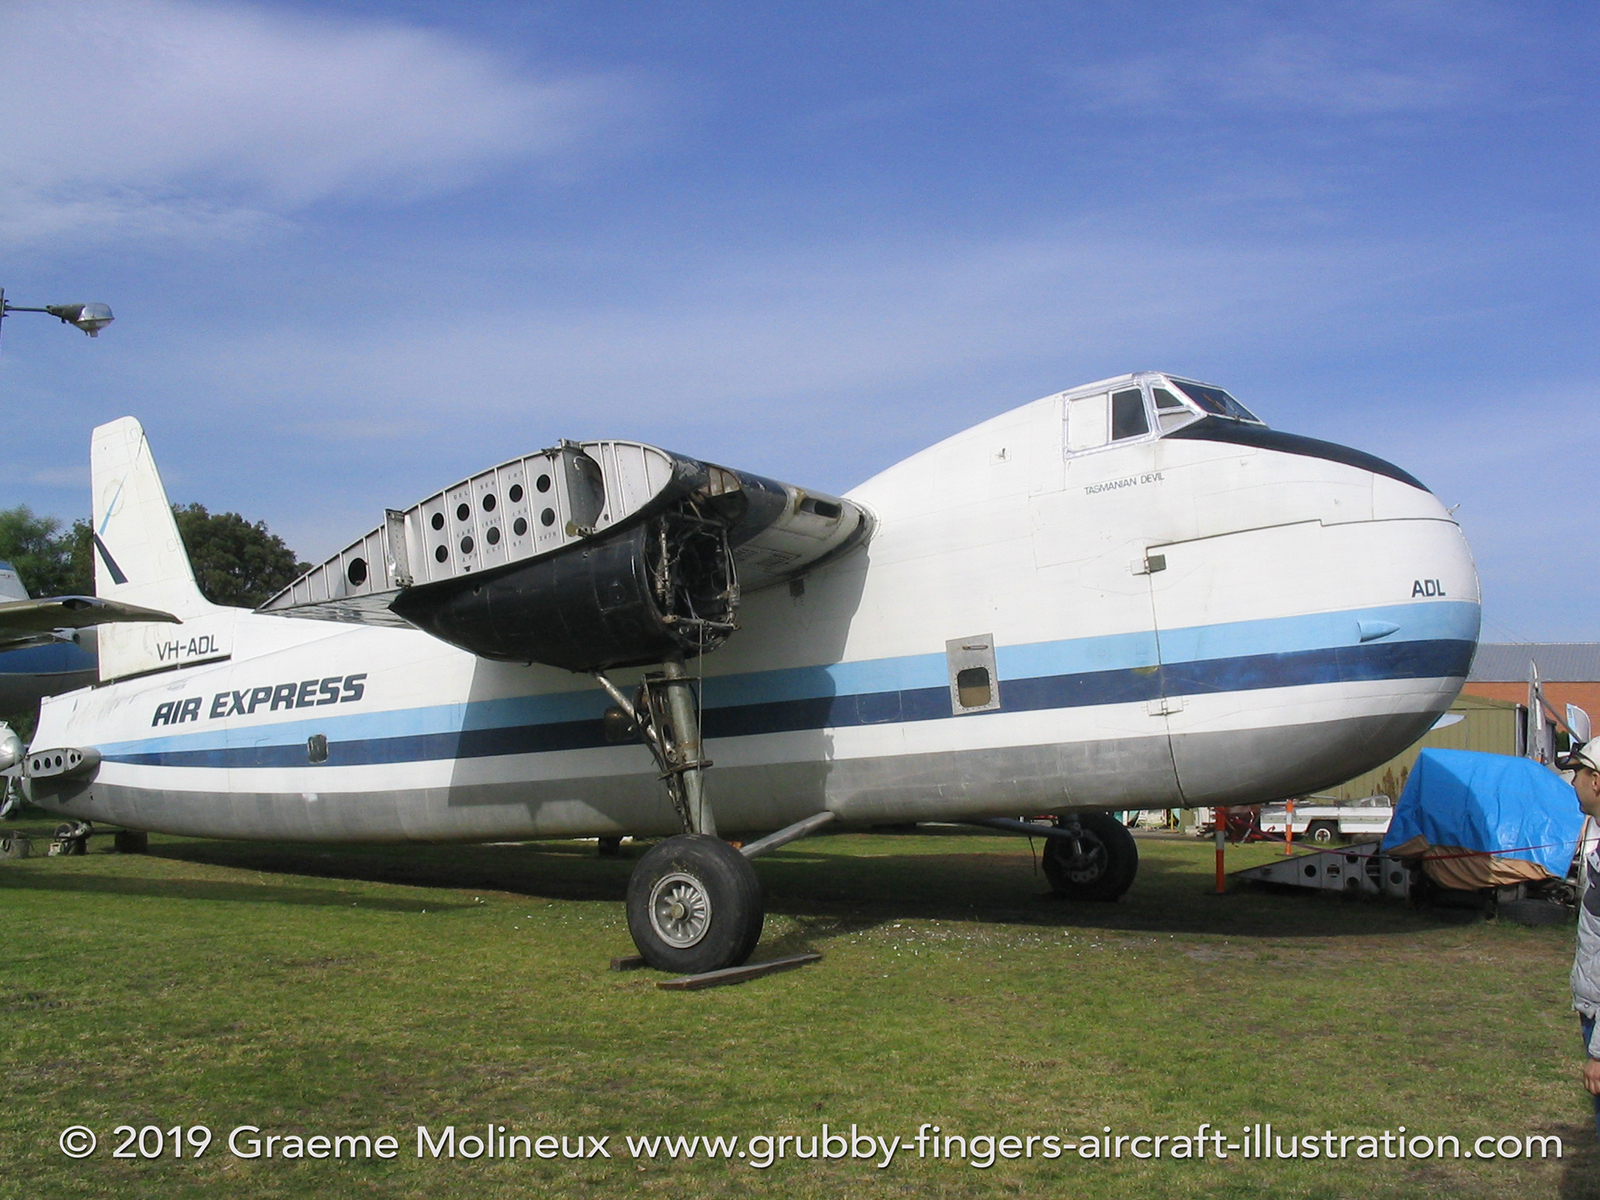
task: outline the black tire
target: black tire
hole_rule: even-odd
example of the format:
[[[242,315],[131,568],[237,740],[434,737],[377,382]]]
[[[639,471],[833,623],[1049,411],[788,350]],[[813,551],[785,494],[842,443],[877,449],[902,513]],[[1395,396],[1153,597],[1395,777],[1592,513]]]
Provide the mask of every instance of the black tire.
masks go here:
[[[1323,820],[1310,822],[1305,836],[1308,841],[1320,846],[1330,846],[1336,844],[1341,840],[1337,827],[1334,822]]]
[[[640,860],[628,880],[626,907],[629,930],[637,949],[650,965],[660,970],[683,974],[695,974],[743,964],[756,946],[764,923],[764,907],[759,879],[749,861],[737,850],[718,838],[696,834],[674,836],[655,845]]]
[[[148,852],[148,833],[142,831],[126,830],[119,830],[114,835],[114,847],[116,852],[120,854],[143,854]]]
[[[1132,834],[1110,814],[1091,813],[1079,816],[1080,835],[1076,845],[1071,840],[1053,837],[1047,839],[1043,852],[1043,870],[1052,889],[1059,897],[1075,900],[1116,901],[1131,887],[1138,869],[1138,849]]]
[[[0,835],[0,859],[24,859],[29,857],[31,853],[31,842],[26,836],[16,833]]]

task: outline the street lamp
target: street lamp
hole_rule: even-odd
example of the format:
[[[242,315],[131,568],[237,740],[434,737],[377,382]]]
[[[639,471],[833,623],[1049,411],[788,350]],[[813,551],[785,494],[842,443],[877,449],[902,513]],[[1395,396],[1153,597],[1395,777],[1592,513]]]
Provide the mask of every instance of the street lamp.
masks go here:
[[[4,299],[4,289],[0,287],[0,324],[10,312],[41,312],[57,317],[62,323],[73,325],[92,337],[97,337],[101,329],[110,324],[114,319],[110,307],[102,303],[80,303],[39,307],[28,307],[11,304]]]

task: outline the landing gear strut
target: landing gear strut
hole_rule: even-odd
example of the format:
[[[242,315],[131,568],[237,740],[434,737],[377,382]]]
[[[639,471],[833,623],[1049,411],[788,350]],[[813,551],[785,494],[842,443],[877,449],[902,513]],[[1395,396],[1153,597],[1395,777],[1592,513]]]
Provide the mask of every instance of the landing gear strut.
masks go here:
[[[686,833],[716,834],[715,819],[704,795],[704,773],[713,763],[703,758],[697,708],[691,680],[681,659],[665,662],[661,673],[647,676],[633,701],[601,671],[594,671],[597,680],[618,705],[606,720],[629,730],[649,747]]]
[[[634,701],[600,671],[595,676],[653,755],[685,832],[653,846],[640,860],[631,874],[626,897],[629,930],[641,955],[655,968],[680,973],[699,973],[742,964],[758,942],[765,917],[759,879],[745,856],[718,837],[714,815],[705,795],[704,774],[711,763],[703,758],[696,698],[682,660],[665,662],[661,674],[647,677]]]
[[[1068,836],[1051,836],[1044,842],[1043,869],[1052,891],[1066,899],[1112,901],[1121,897],[1132,884],[1138,868],[1138,848],[1130,832],[1110,814],[1086,813],[1059,817],[1055,826]]]

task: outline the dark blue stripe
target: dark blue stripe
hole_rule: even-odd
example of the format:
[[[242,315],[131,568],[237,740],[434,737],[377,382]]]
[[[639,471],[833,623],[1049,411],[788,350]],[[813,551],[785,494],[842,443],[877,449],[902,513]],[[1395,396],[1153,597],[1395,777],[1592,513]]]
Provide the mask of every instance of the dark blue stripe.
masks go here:
[[[108,569],[114,583],[120,585],[128,583],[127,578],[114,559],[98,533],[92,533],[93,544],[100,554]]]
[[[1146,701],[1160,697],[1211,694],[1328,683],[1465,676],[1476,645],[1472,641],[1439,640],[1351,646],[1078,674],[999,681],[1003,712],[1032,711]],[[890,692],[812,698],[706,709],[704,716],[705,737],[715,738],[940,719],[953,715],[947,686]],[[600,720],[580,720],[329,743],[327,766],[345,766],[488,757],[606,746]],[[160,766],[251,768],[309,766],[304,743],[108,756],[108,761]]]

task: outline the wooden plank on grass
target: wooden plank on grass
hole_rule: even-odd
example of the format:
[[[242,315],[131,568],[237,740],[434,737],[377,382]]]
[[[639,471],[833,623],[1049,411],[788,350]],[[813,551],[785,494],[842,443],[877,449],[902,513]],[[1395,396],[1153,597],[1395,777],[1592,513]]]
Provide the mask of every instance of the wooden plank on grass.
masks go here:
[[[821,960],[822,954],[814,952],[808,952],[779,959],[733,967],[659,982],[656,987],[665,990],[695,990],[738,983],[763,976],[801,967]]]
[[[630,955],[613,957],[610,961],[610,970],[615,971],[628,971],[644,968],[647,964],[643,955]]]

